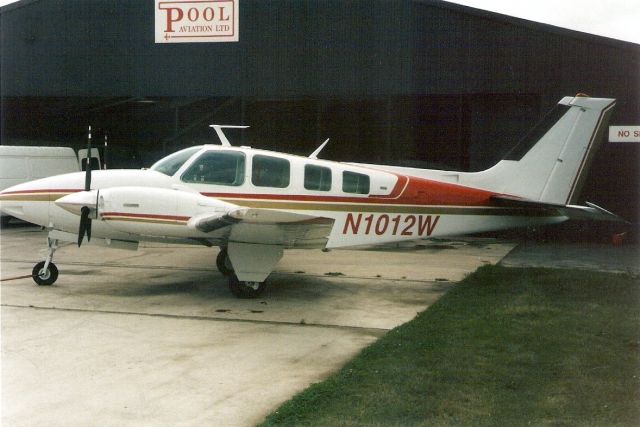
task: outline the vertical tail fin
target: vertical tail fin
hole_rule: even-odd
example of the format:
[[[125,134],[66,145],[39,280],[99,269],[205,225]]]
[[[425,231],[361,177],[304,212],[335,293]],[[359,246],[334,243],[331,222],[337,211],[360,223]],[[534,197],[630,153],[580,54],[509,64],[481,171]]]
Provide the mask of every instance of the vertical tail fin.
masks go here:
[[[608,121],[615,103],[615,99],[593,98],[579,95],[575,97],[566,97],[559,101],[558,105],[533,129],[522,140],[505,158],[489,169],[478,172],[461,172],[374,165],[378,168],[397,173],[472,187],[531,201],[557,205],[575,204],[585,180],[590,165],[597,148],[602,144]]]
[[[602,142],[610,114],[615,103],[615,99],[592,98],[581,96],[563,98],[552,112],[535,128],[508,154],[506,158],[488,170],[475,174],[474,180],[484,188],[499,192],[545,203],[566,205],[575,203],[578,197],[595,152]]]

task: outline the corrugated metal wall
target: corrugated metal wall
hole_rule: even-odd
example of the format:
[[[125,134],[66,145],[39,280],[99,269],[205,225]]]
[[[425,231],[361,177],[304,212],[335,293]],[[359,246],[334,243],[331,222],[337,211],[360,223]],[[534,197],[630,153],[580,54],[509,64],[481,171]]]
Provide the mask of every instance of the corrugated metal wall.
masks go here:
[[[252,128],[238,136],[242,142],[302,154],[310,152],[328,136],[333,140],[323,154],[335,159],[478,170],[491,165],[562,96],[582,93],[619,99],[612,124],[640,124],[640,46],[569,31],[432,0],[240,0],[240,42],[231,43],[154,44],[153,1],[109,0],[25,0],[0,10],[0,80],[2,96],[2,143],[20,140],[57,140],[68,143],[81,143],[87,123],[109,134],[115,147],[137,153],[135,158],[124,154],[123,167],[145,165],[168,150],[213,139],[207,124],[214,122],[251,124]],[[639,150],[637,146],[608,145],[598,157],[584,196],[638,221]]]

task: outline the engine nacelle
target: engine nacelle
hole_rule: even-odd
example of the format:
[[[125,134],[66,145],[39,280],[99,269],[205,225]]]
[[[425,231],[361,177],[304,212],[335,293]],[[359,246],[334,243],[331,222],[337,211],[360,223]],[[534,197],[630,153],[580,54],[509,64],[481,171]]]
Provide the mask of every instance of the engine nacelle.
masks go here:
[[[206,197],[198,193],[166,188],[134,187],[116,187],[99,190],[97,217],[115,230],[128,233],[165,237],[194,237],[194,230],[187,226],[190,219],[195,215],[206,214],[222,217],[233,211],[239,209],[237,205]]]

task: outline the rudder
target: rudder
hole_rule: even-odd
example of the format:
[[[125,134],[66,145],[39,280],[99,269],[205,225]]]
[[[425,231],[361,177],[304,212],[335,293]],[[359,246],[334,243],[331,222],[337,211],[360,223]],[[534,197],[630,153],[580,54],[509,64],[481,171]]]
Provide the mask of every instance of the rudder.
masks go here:
[[[615,99],[595,98],[577,96],[563,98],[541,124],[535,128],[501,161],[493,167],[485,171],[477,173],[473,180],[479,183],[484,188],[499,192],[549,204],[563,205],[572,204],[576,202],[597,148],[601,145],[608,120],[615,103]]]

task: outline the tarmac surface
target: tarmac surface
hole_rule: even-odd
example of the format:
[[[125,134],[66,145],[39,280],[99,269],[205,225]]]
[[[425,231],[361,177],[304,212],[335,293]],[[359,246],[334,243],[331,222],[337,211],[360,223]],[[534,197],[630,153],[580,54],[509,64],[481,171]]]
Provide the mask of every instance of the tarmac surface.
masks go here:
[[[30,273],[34,265],[46,256],[46,234],[35,227],[16,224],[0,232],[2,365],[2,422],[4,426],[146,425],[190,425],[253,426],[293,395],[334,372],[366,346],[391,329],[408,321],[438,299],[451,285],[484,264],[497,264],[515,245],[488,239],[435,242],[377,250],[344,251],[288,250],[270,278],[268,288],[258,300],[240,300],[230,296],[225,279],[215,268],[216,249],[150,244],[135,252],[97,247],[68,245],[58,250],[53,258],[61,273],[54,286],[37,287],[30,278],[7,280]]]
[[[510,267],[537,267],[602,271],[616,273],[625,273],[635,275],[640,274],[640,245],[626,245],[616,246],[609,244],[585,243],[547,243],[525,242],[519,245],[502,260],[499,264]]]

